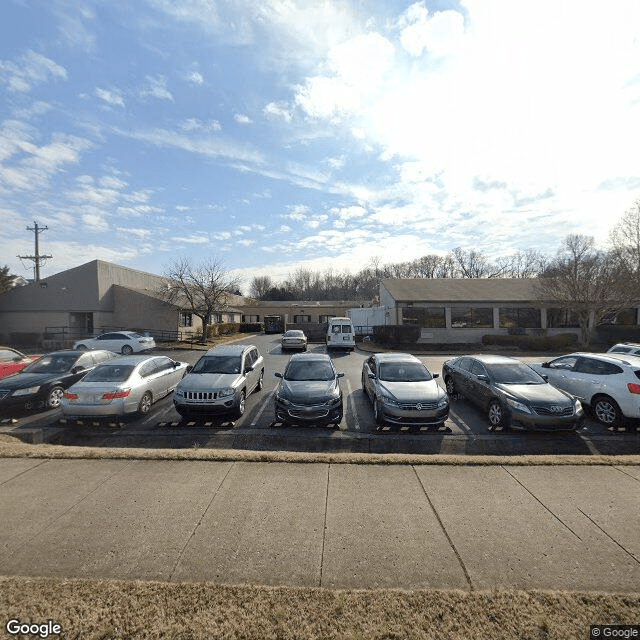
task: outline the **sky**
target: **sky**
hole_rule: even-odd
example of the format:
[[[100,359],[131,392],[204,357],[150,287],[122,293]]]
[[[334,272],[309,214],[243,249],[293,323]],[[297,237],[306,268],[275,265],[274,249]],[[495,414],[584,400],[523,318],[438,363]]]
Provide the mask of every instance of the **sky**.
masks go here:
[[[553,256],[568,233],[590,234],[604,247],[611,227],[640,196],[640,3],[635,0],[423,0],[3,0],[0,4],[0,263],[15,274],[33,278],[33,263],[16,256],[34,255],[34,222],[48,228],[40,234],[40,253],[53,256],[41,269],[42,278],[97,258],[161,275],[176,258],[189,257],[197,264],[214,256],[243,280],[245,293],[253,275],[283,279],[300,267],[325,272],[356,272],[375,259],[383,263],[400,262],[461,247],[497,257],[532,248]]]

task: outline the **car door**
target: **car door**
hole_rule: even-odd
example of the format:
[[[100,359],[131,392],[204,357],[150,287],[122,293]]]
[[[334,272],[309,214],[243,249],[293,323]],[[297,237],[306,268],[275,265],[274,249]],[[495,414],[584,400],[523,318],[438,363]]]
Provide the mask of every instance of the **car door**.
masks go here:
[[[256,360],[252,349],[244,353],[244,361],[242,365],[246,383],[247,393],[248,394],[255,388],[257,381],[257,374],[256,369],[253,365]]]
[[[162,356],[157,359],[157,372],[158,378],[161,383],[162,395],[166,395],[172,391],[180,380],[182,375],[182,371],[173,360],[164,356]]]
[[[572,393],[589,404],[592,397],[600,392],[604,392],[616,396],[616,391],[608,388],[611,377],[624,372],[622,368],[615,364],[603,361],[596,358],[581,356],[576,363],[573,372],[569,372],[568,376],[571,386],[576,390]]]
[[[107,333],[101,335],[96,338],[92,345],[92,348],[103,349],[115,352],[120,352],[119,343],[117,339],[118,334],[112,333]]]
[[[140,369],[139,373],[144,382],[143,383],[144,391],[150,390],[153,396],[153,401],[166,395],[165,378],[160,370],[159,358],[154,358],[154,359],[147,361]]]
[[[472,358],[469,369],[469,374],[466,379],[466,387],[468,391],[467,397],[475,404],[484,408],[488,406],[489,401],[493,396],[489,380],[489,374],[483,363]]]
[[[578,396],[580,396],[576,389],[576,383],[574,375],[574,368],[578,360],[578,356],[572,355],[557,358],[549,362],[542,373],[547,377],[550,383],[558,388]]]
[[[369,374],[377,375],[377,365],[375,356],[371,355],[365,362],[363,379],[364,391],[372,401],[375,394],[376,377],[370,379]]]
[[[473,389],[470,378],[471,378],[471,368],[473,364],[473,359],[469,357],[462,357],[457,363],[453,370],[455,389],[466,398],[472,399]]]

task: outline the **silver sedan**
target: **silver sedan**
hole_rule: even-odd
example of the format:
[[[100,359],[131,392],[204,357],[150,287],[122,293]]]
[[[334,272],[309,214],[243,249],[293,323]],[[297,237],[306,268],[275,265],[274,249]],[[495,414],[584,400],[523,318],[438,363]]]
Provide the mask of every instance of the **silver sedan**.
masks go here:
[[[282,351],[289,350],[298,349],[303,351],[307,351],[307,345],[308,341],[306,336],[302,330],[288,330],[283,335],[281,342],[281,347]]]
[[[64,416],[77,417],[97,417],[120,416],[133,413],[144,415],[148,414],[153,403],[172,392],[186,372],[188,363],[176,361],[164,356],[136,355],[116,358],[106,363],[97,366],[80,381],[71,386],[64,394],[61,405]]]

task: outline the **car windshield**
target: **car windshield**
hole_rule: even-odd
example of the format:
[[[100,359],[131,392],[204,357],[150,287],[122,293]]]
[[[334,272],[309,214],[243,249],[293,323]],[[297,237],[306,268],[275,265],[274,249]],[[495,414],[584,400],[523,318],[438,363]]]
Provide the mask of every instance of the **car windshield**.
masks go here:
[[[91,371],[83,378],[83,382],[123,382],[129,378],[134,368],[134,365],[110,365],[101,365],[95,368]]]
[[[288,338],[290,337],[301,338],[304,336],[303,331],[299,330],[290,330],[285,333],[283,337]]]
[[[321,360],[307,360],[305,361],[291,361],[287,367],[284,376],[285,380],[296,381],[328,381],[334,379],[334,370],[329,362]]]
[[[192,370],[193,373],[235,374],[240,373],[241,359],[239,356],[204,356],[196,363]]]
[[[412,382],[427,381],[432,379],[431,374],[427,371],[425,367],[418,363],[409,363],[399,362],[393,363],[382,363],[379,368],[379,379],[383,381],[394,382]]]
[[[496,383],[509,384],[545,384],[545,380],[529,367],[523,364],[512,364],[498,365],[490,367],[490,372]]]
[[[78,356],[73,354],[63,354],[59,355],[53,354],[43,356],[23,369],[22,370],[23,373],[65,373],[69,371],[78,360]]]

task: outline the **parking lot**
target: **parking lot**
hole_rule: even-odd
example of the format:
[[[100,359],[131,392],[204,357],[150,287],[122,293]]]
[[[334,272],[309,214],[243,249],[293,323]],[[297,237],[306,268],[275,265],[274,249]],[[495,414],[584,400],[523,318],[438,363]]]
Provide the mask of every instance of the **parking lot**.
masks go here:
[[[248,396],[244,415],[234,422],[222,417],[194,421],[182,420],[175,410],[170,396],[154,404],[149,415],[124,420],[84,421],[64,421],[59,410],[5,416],[0,425],[0,432],[17,436],[26,441],[76,445],[170,448],[203,447],[269,450],[371,452],[521,455],[552,454],[640,454],[640,435],[635,424],[629,430],[612,432],[588,417],[581,432],[566,433],[488,432],[486,415],[464,400],[452,398],[450,416],[442,430],[407,428],[377,430],[371,406],[361,387],[362,364],[368,354],[360,351],[330,353],[336,369],[346,375],[340,380],[344,397],[344,416],[339,428],[285,428],[274,420],[273,397],[277,381],[274,373],[283,371],[290,355],[281,351],[279,334],[249,336],[241,341],[256,345],[265,359],[265,388]],[[199,350],[169,350],[158,347],[156,352],[193,365],[203,352]],[[440,373],[442,364],[450,355],[428,355],[419,357],[432,373]],[[310,343],[308,350],[326,353],[326,345]],[[524,357],[525,362],[539,362],[544,358]]]

